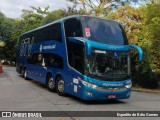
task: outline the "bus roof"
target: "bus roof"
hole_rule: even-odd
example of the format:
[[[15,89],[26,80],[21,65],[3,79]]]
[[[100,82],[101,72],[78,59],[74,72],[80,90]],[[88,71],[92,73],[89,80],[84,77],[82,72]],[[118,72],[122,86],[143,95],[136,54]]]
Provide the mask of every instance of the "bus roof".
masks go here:
[[[22,36],[31,32],[41,29],[53,24],[66,20],[72,18],[77,18],[86,17],[90,17],[102,19],[109,21],[111,21],[118,22],[113,20],[107,19],[106,19],[99,17],[87,15],[71,15],[73,16],[68,16],[60,19],[47,24],[39,27],[26,32],[20,35],[21,36]]]

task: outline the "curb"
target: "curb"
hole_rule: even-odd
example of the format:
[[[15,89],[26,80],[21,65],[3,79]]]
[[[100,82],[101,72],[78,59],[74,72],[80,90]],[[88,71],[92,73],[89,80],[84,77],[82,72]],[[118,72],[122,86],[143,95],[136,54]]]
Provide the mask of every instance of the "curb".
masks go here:
[[[160,94],[160,89],[152,89],[138,88],[134,88],[133,86],[132,91],[141,92],[147,93]]]

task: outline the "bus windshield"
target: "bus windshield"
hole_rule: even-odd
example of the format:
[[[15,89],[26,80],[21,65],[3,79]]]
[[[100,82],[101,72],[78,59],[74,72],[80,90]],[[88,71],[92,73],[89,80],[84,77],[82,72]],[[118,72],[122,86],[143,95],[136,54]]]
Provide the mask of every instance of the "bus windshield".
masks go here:
[[[127,38],[123,29],[119,23],[114,21],[108,20],[92,17],[85,16],[84,18],[83,16],[81,20],[82,22],[84,34],[84,38],[85,37],[90,40],[93,41],[106,44],[117,45],[124,45],[128,44]]]
[[[93,49],[92,52],[91,56],[88,56],[86,60],[86,74],[90,77],[92,77],[96,78],[100,80],[113,81],[118,81],[122,80],[127,79],[130,77],[130,60],[129,53],[127,52],[121,52],[107,51],[103,50]]]

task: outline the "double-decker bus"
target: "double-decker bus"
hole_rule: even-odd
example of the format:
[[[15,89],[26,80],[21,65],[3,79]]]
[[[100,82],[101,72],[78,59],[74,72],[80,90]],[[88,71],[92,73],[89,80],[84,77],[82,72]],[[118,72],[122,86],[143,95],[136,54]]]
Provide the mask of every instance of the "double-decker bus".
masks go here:
[[[143,52],[141,48],[135,45],[128,44],[128,41],[125,33],[122,27],[118,22],[90,16],[82,15],[76,15],[61,19],[30,31],[23,34],[20,37],[17,49],[17,63],[16,68],[17,72],[21,74],[26,79],[30,78],[38,81],[46,85],[49,91],[56,91],[60,95],[70,94],[85,100],[95,100],[118,99],[125,99],[130,97],[132,84],[131,79],[130,54],[130,49],[132,48],[138,50],[138,57],[141,62],[143,58]]]

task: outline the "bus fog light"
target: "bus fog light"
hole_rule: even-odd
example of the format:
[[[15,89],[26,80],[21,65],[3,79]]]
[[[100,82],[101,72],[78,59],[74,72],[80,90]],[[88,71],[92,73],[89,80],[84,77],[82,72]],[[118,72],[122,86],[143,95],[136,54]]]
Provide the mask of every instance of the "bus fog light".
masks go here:
[[[128,88],[131,88],[132,87],[132,83],[130,83],[124,87]]]
[[[92,93],[88,91],[85,91],[85,92],[88,96],[92,96]]]

